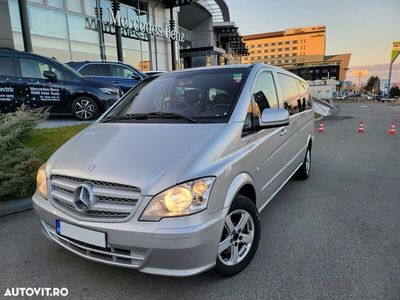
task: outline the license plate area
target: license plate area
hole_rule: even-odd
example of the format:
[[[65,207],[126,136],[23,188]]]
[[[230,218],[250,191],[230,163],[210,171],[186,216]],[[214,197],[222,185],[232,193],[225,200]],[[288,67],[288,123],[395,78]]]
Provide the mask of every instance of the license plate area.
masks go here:
[[[106,248],[106,234],[103,232],[96,231],[77,226],[67,223],[57,219],[56,222],[56,230],[57,234],[62,236],[76,240],[81,242],[99,247]]]

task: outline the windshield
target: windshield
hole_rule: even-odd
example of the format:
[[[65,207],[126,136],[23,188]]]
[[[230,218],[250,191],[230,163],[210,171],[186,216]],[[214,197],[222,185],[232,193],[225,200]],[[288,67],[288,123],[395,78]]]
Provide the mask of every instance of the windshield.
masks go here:
[[[135,88],[107,115],[107,119],[113,118],[113,121],[119,121],[123,122],[132,121],[171,122],[171,119],[182,122],[190,120],[203,123],[212,122],[226,122],[234,108],[238,97],[247,75],[248,69],[242,68],[226,69],[218,69],[202,70],[182,72],[173,72],[154,78],[149,78]],[[142,118],[133,118],[140,115]]]

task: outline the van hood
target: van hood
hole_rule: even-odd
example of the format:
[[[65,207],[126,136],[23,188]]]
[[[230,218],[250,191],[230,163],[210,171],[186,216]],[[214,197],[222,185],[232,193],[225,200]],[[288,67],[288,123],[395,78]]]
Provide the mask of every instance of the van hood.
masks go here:
[[[178,183],[179,179],[190,166],[204,154],[204,150],[216,135],[224,128],[226,124],[179,124],[120,123],[96,123],[62,146],[48,161],[47,168],[51,175],[55,174],[129,185],[140,188],[142,195],[154,195]]]

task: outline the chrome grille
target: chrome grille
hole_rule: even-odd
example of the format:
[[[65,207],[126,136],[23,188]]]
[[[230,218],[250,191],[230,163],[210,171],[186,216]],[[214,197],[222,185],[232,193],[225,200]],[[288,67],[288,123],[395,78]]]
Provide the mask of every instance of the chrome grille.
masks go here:
[[[140,190],[135,187],[127,185],[79,178],[66,176],[54,175],[51,178],[51,200],[54,206],[65,212],[83,217],[92,218],[119,219],[127,218],[135,209],[140,196]],[[74,191],[83,183],[91,185],[95,201],[88,211],[84,212],[81,212],[75,209],[73,195]]]

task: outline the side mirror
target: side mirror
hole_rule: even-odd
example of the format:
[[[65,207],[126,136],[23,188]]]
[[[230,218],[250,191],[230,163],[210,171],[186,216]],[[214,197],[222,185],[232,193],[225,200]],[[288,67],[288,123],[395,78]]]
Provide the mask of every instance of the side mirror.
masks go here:
[[[142,80],[142,79],[139,75],[134,73],[134,74],[131,75],[131,78],[135,80]]]
[[[289,112],[285,109],[280,108],[276,109],[265,109],[263,110],[260,122],[260,127],[269,128],[280,127],[289,125]]]
[[[53,81],[57,80],[57,76],[55,72],[49,71],[43,71],[43,77],[47,78],[48,80]]]

